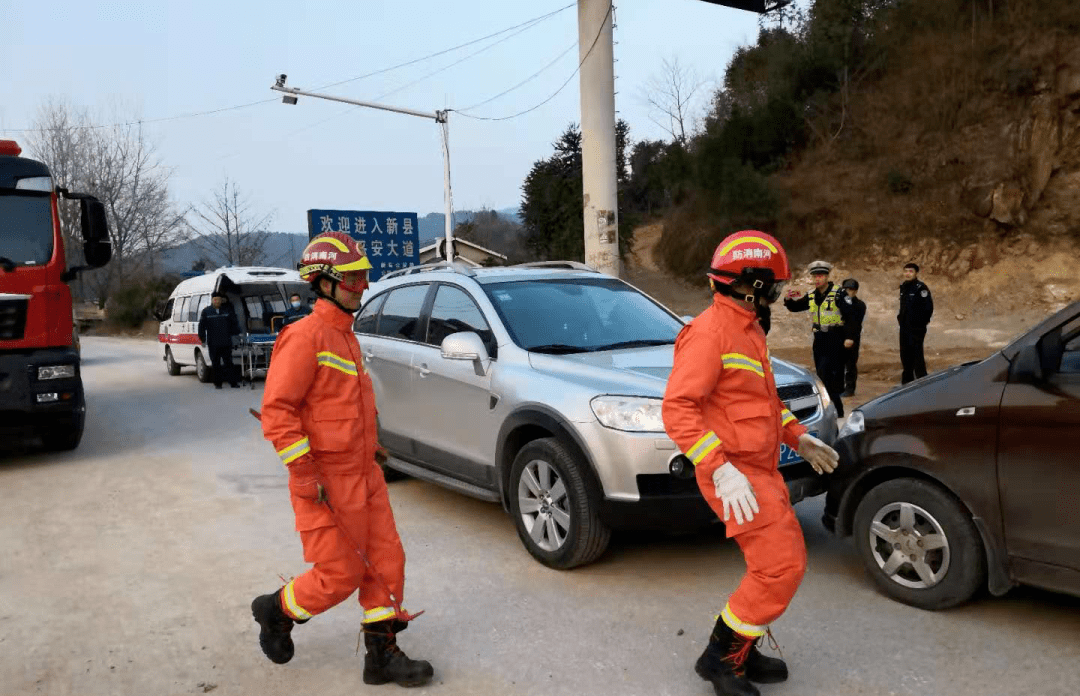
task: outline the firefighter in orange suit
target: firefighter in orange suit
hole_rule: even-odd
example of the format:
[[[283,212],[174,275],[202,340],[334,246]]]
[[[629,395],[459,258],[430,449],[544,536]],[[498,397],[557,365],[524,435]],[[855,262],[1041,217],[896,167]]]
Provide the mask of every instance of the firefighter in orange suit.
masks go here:
[[[714,292],[713,304],[683,329],[675,344],[674,365],[662,406],[666,431],[695,466],[695,476],[704,497],[726,524],[728,536],[734,537],[744,555],[747,572],[721,612],[708,644],[694,668],[722,696],[746,696],[760,693],[752,682],[773,683],[787,680],[788,668],[782,660],[760,654],[756,644],[793,599],[806,567],[805,543],[778,465],[781,442],[793,448],[819,473],[833,471],[839,458],[835,450],[809,434],[778,397],[764,333],[757,320],[757,306],[775,302],[790,274],[786,253],[774,237],[754,230],[729,235],[715,250],[708,275]]]
[[[411,660],[397,647],[396,634],[405,628],[410,617],[399,608],[404,586],[404,555],[377,455],[376,412],[372,384],[363,365],[360,347],[352,331],[353,315],[359,307],[371,265],[354,240],[344,233],[327,233],[314,238],[305,249],[298,270],[319,298],[312,314],[284,328],[277,339],[266,383],[262,407],[262,429],[288,470],[290,497],[306,560],[313,567],[273,593],[255,598],[251,610],[260,627],[260,646],[269,659],[282,665],[293,657],[292,627],[338,604],[359,589],[367,651],[363,679],[368,685],[394,682],[406,686],[425,684],[434,674],[429,662]]]

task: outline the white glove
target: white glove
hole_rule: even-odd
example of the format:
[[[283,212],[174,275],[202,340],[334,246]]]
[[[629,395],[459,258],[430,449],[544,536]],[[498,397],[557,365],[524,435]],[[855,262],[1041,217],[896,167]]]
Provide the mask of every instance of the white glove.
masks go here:
[[[831,447],[808,433],[804,433],[799,437],[797,453],[807,461],[818,474],[830,473],[836,469],[839,459],[838,453]]]
[[[731,462],[727,462],[713,472],[712,479],[714,484],[716,497],[722,500],[724,513],[723,520],[727,523],[733,511],[737,525],[753,520],[754,513],[759,512],[759,507],[752,488],[747,478]]]

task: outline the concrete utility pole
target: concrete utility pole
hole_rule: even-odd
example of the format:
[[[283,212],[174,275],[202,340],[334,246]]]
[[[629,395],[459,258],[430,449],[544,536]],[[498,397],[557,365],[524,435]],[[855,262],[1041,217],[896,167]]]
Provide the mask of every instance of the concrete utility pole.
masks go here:
[[[305,96],[322,99],[429,119],[433,120],[440,125],[443,143],[445,220],[445,257],[449,262],[454,259],[452,190],[450,180],[448,110],[439,110],[432,112],[427,112],[311,92],[285,85],[287,75],[280,74],[271,89],[284,93],[283,103],[297,105],[297,96]]]
[[[585,263],[601,272],[618,277],[620,273],[620,260],[618,250],[618,227],[613,45],[613,10],[610,0],[578,0],[579,58],[582,62],[580,73],[580,100],[583,167],[583,199]]]

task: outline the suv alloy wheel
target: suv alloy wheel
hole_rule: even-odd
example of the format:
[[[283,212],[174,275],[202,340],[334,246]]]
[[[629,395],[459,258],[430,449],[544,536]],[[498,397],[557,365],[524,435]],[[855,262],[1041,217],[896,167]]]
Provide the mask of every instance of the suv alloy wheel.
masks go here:
[[[599,497],[591,493],[583,464],[556,438],[544,438],[530,442],[521,449],[514,461],[511,471],[509,493],[511,513],[520,537],[530,554],[543,564],[556,569],[568,569],[592,562],[604,552],[610,539],[610,531],[599,518]]]

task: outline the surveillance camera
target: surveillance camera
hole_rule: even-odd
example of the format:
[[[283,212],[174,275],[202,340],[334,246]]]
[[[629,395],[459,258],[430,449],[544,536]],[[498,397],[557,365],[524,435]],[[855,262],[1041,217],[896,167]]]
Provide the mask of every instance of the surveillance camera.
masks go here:
[[[276,87],[284,87],[287,78],[287,74],[280,74],[277,76]]]
[[[298,101],[297,96],[287,94],[282,97],[282,103],[287,104],[296,105]]]

